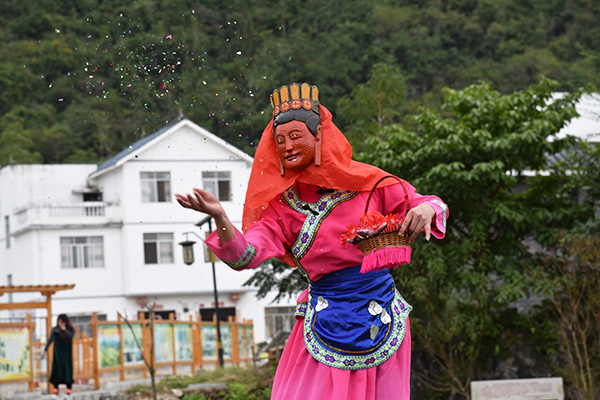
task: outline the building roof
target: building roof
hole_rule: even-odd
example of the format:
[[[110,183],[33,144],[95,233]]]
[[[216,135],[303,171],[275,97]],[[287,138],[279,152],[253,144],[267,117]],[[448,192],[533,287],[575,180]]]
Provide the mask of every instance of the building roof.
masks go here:
[[[174,126],[180,123],[181,120],[177,120],[167,125],[161,129],[151,134],[140,139],[131,145],[125,148],[119,153],[100,164],[99,165],[96,172],[112,166],[116,164],[120,160],[133,153],[139,151],[140,148],[171,129]]]
[[[90,178],[94,178],[123,164],[132,158],[141,151],[151,146],[158,141],[179,130],[182,126],[187,125],[195,131],[203,135],[219,146],[226,148],[238,158],[251,164],[254,160],[251,156],[231,145],[222,139],[191,121],[184,116],[174,121],[157,131],[140,139],[131,145],[126,147],[119,153],[98,165],[97,170],[90,175]]]

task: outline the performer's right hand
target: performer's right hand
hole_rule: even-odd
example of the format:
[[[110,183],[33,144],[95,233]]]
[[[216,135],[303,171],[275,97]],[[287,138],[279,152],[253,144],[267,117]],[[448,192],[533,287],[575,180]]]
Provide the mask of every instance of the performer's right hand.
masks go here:
[[[174,194],[177,200],[181,206],[201,212],[212,216],[215,218],[222,217],[225,213],[222,205],[218,199],[210,192],[194,188],[192,194]]]

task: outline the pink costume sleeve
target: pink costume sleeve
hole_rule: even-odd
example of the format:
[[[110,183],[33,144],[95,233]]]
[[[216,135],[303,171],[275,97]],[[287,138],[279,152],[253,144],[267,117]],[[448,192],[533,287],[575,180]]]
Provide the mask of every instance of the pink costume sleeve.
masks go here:
[[[232,268],[238,270],[254,268],[269,258],[282,256],[296,242],[298,233],[292,233],[292,226],[302,226],[305,216],[294,211],[278,199],[271,202],[268,207],[263,213],[260,220],[253,224],[245,235],[236,229],[234,238],[228,242],[223,244],[219,242],[217,233],[213,232],[206,241],[207,245],[221,260]],[[432,195],[423,196],[417,193],[414,187],[406,182],[405,186],[408,191],[410,209],[424,203],[434,208],[436,215],[432,224],[432,235],[438,239],[445,237],[448,208],[439,197]],[[403,217],[406,212],[405,195],[402,185],[393,185],[377,189],[374,194],[369,209],[383,210],[384,214],[393,213],[398,213]],[[362,205],[357,212],[362,213]],[[335,240],[340,236],[336,233]]]
[[[408,193],[410,208],[413,208],[421,204],[428,204],[433,208],[436,214],[432,224],[432,234],[435,238],[440,239],[444,238],[446,230],[446,222],[448,215],[448,207],[440,198],[434,195],[423,195],[416,193],[416,189],[406,181],[404,185],[408,191]],[[395,199],[404,198],[405,194],[402,185],[392,185],[384,188],[386,197]],[[385,208],[385,201],[384,206],[385,213],[400,213],[402,218],[406,213],[404,202],[390,210]]]
[[[286,228],[283,218],[280,218],[272,207],[268,207],[263,214],[260,220],[253,224],[245,235],[236,229],[235,235],[233,239],[225,243],[220,243],[217,232],[214,232],[207,238],[206,243],[219,259],[232,268],[238,270],[254,268],[267,259],[283,255],[285,252],[286,245],[289,241],[286,237]]]

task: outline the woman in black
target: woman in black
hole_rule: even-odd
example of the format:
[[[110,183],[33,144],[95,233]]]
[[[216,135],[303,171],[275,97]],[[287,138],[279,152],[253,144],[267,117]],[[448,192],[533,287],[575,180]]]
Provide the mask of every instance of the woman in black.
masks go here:
[[[51,369],[50,382],[54,387],[54,394],[58,394],[58,388],[59,384],[66,384],[67,387],[66,394],[70,395],[73,382],[72,340],[74,335],[74,329],[70,322],[69,318],[64,314],[60,314],[57,319],[57,325],[52,330],[44,350],[44,357],[47,353],[47,349],[52,342],[54,343],[52,367]]]

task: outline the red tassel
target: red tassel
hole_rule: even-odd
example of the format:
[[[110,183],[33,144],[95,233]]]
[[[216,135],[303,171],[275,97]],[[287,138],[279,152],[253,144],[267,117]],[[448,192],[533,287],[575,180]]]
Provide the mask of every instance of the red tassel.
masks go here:
[[[405,247],[394,247],[375,250],[363,257],[360,273],[364,273],[386,269],[391,269],[410,262],[411,252],[411,248],[407,246]]]

